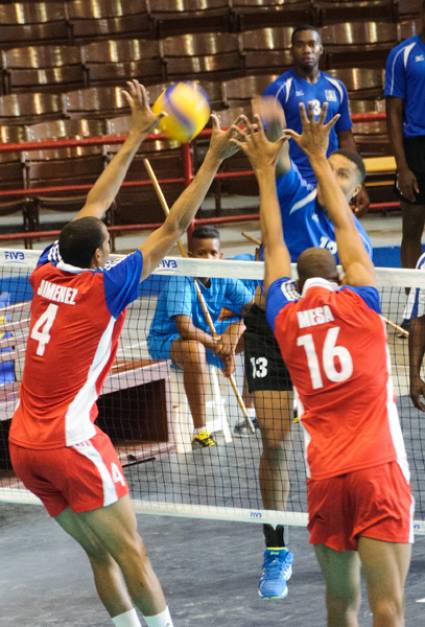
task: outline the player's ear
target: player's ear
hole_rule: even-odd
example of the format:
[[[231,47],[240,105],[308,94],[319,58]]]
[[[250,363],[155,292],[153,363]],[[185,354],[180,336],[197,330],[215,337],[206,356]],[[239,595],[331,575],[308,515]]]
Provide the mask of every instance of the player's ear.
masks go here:
[[[355,186],[352,192],[352,200],[354,200],[356,198],[360,191],[363,185],[359,184]]]
[[[101,266],[102,252],[100,248],[96,248],[95,252],[92,259],[92,267],[98,268]]]

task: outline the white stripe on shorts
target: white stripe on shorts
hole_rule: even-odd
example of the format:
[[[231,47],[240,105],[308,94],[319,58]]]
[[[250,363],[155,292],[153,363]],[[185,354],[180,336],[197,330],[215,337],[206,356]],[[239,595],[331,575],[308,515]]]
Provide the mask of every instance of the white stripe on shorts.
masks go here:
[[[102,458],[101,454],[99,452],[90,441],[84,441],[77,444],[72,447],[74,450],[88,459],[95,465],[101,477],[103,489],[103,506],[107,506],[115,503],[118,499],[118,497],[115,486],[108,469]]]

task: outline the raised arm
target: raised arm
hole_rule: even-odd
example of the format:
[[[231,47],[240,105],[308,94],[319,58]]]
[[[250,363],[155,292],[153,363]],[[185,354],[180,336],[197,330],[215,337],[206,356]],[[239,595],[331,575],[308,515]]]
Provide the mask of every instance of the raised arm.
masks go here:
[[[233,132],[231,128],[226,131],[221,130],[218,118],[212,114],[213,129],[209,148],[202,164],[193,180],[173,205],[163,225],[151,234],[140,247],[144,260],[142,278],[144,278],[153,271],[160,261],[186,231],[205,197],[217,171],[224,159],[235,153],[238,148],[229,141]]]
[[[259,116],[265,129],[266,136],[272,143],[281,137],[287,127],[286,122],[285,114],[279,101],[273,96],[257,96],[252,101],[252,109],[254,114]],[[289,142],[282,143],[280,152],[276,164],[276,175],[278,176],[287,173],[291,168],[291,161],[289,155]]]
[[[92,216],[101,219],[114,200],[125,177],[132,160],[142,142],[158,123],[160,116],[155,115],[150,108],[147,94],[145,88],[136,80],[128,81],[128,90],[122,92],[131,109],[131,123],[127,139],[97,180],[88,195],[85,204],[75,217],[74,220],[84,217]]]
[[[354,217],[350,207],[338,183],[326,156],[330,130],[339,118],[335,115],[328,123],[324,125],[327,109],[327,103],[323,106],[320,116],[316,119],[311,110],[308,117],[303,103],[300,104],[300,112],[302,123],[302,131],[301,135],[292,130],[286,130],[287,135],[291,136],[306,153],[314,170],[320,189],[325,207],[334,225],[339,257],[345,273],[345,282],[351,285],[357,286],[374,284],[374,267],[357,230]]]
[[[234,129],[238,137],[231,140],[240,147],[248,157],[255,172],[258,182],[260,197],[260,221],[262,233],[262,239],[265,250],[265,289],[266,293],[271,284],[276,280],[282,277],[291,277],[290,256],[284,240],[280,210],[276,187],[276,165],[284,142],[286,142],[286,137],[281,137],[275,142],[269,141],[264,132],[260,117],[255,116],[258,127],[254,128],[246,118],[246,131]]]

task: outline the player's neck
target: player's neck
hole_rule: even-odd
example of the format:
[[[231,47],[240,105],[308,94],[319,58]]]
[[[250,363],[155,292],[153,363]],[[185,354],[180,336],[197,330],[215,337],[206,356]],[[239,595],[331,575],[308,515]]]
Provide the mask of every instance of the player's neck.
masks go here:
[[[315,83],[318,81],[320,74],[320,70],[318,65],[312,68],[303,68],[299,66],[295,66],[295,70],[297,74],[310,83]]]

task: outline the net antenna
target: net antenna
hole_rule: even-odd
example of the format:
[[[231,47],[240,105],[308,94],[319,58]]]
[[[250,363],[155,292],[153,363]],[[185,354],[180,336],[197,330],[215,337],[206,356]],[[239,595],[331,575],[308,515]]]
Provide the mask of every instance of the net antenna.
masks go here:
[[[152,183],[155,191],[165,215],[168,216],[170,210],[155,173],[148,159],[144,157],[143,161],[145,168]],[[255,428],[237,386],[235,378],[232,373],[228,378],[236,399],[241,410],[247,425],[251,433],[255,434]],[[193,277],[196,293],[204,316],[212,335],[217,337],[217,334],[209,310],[199,286],[197,278]],[[177,243],[179,252],[182,257],[188,257],[187,250],[180,240]]]
[[[403,336],[408,337],[410,333],[405,329],[399,325],[388,319],[383,316],[381,317],[387,325],[391,327]],[[241,234],[244,238],[258,246],[262,246],[262,242],[257,238],[253,236],[246,232],[241,232]]]

